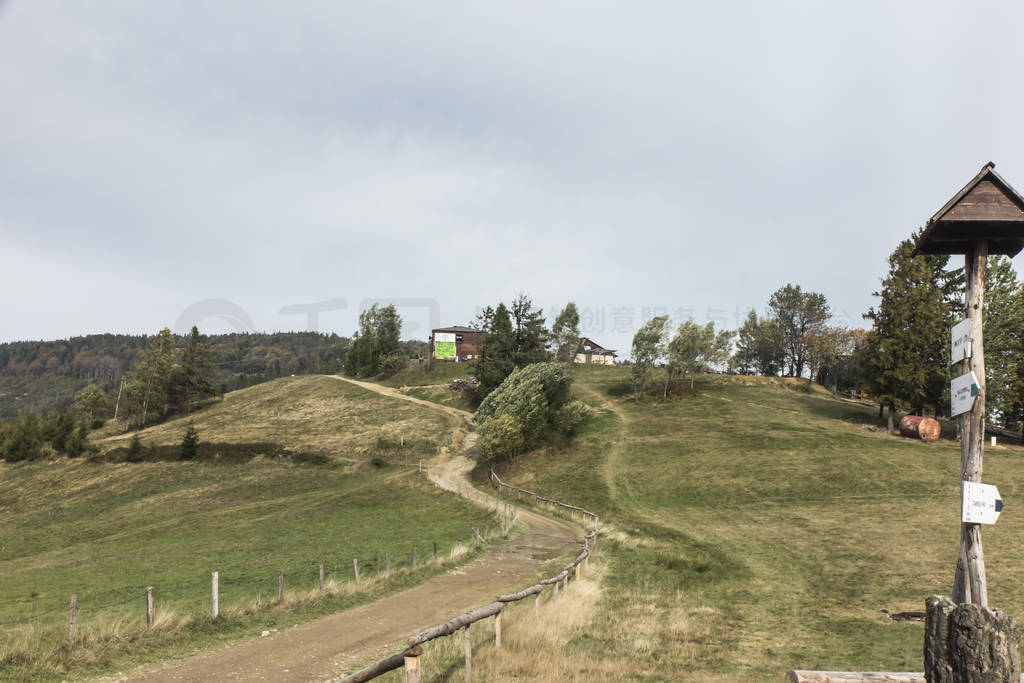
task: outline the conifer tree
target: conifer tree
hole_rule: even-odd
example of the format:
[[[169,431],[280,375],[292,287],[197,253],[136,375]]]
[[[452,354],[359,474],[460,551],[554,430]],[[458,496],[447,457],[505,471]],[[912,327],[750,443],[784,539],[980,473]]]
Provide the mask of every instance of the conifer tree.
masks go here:
[[[1014,388],[1016,371],[1019,364],[1024,313],[1020,306],[1020,287],[1010,259],[1004,256],[991,256],[988,261],[986,276],[984,300],[984,333],[983,337],[986,371],[986,407],[990,421],[1006,428],[1016,428],[1018,422],[1014,407],[1016,395]]]
[[[949,330],[952,318],[942,283],[949,279],[941,272],[949,257],[911,256],[915,245],[913,238],[902,241],[889,258],[889,270],[880,291],[873,294],[880,298],[878,309],[871,308],[865,317],[873,321],[862,356],[872,393],[879,402],[889,407],[890,430],[893,428],[893,410],[898,406],[920,414],[926,405],[933,405],[938,413],[943,410],[942,398],[948,382],[947,366]]]
[[[502,383],[507,376],[516,368],[516,339],[509,311],[502,302],[491,313],[480,360],[475,369],[475,376],[479,384],[478,393],[481,397],[485,397]]]
[[[513,300],[510,310],[513,325],[515,344],[515,366],[522,367],[534,363],[548,360],[548,354],[546,348],[548,333],[544,326],[544,319],[542,310],[533,308],[532,302],[525,294],[521,294]]]
[[[173,389],[174,403],[188,411],[194,403],[210,397],[217,393],[213,382],[215,371],[211,358],[211,352],[208,344],[199,332],[197,327],[193,325],[181,355],[181,362],[176,374]]]
[[[191,460],[198,456],[198,449],[199,443],[198,432],[193,421],[190,420],[180,446],[180,459],[185,460]]]

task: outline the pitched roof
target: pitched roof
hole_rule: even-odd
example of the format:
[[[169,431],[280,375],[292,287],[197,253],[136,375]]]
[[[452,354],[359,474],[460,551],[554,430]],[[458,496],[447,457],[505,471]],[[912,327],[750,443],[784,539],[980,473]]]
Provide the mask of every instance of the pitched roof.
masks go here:
[[[615,350],[605,349],[588,338],[582,337],[577,349],[577,353],[584,352],[615,355]]]
[[[943,206],[928,222],[915,250],[915,254],[965,254],[978,240],[989,240],[989,254],[1005,254],[1011,257],[1024,249],[1024,198],[998,174],[994,170],[994,163],[988,162],[978,174]]]
[[[451,327],[437,328],[432,330],[432,332],[451,333],[481,333],[484,331],[464,326],[449,326]]]

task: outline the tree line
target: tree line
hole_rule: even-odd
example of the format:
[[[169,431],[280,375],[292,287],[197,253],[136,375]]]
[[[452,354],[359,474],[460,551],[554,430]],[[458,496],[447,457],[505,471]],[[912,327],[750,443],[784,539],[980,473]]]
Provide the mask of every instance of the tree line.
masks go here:
[[[11,418],[28,411],[51,415],[70,408],[75,394],[90,384],[96,384],[109,394],[116,394],[123,376],[134,372],[143,353],[151,344],[151,335],[97,334],[52,341],[25,341],[0,344],[0,418]],[[341,371],[351,339],[337,335],[312,332],[280,332],[276,333],[235,333],[206,336],[215,370],[214,385],[223,393],[282,376],[316,373],[332,374]],[[403,352],[422,355],[427,346],[422,342],[403,342]],[[175,344],[185,339],[175,335]]]

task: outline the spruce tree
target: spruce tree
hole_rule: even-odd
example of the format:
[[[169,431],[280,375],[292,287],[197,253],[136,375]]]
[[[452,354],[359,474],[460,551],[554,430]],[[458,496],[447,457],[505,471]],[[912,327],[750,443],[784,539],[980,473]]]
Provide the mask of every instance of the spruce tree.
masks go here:
[[[873,294],[880,298],[878,309],[871,308],[865,317],[873,321],[863,356],[869,385],[876,400],[889,407],[892,423],[892,411],[898,407],[921,413],[926,405],[933,405],[938,413],[943,410],[942,397],[948,383],[947,365],[949,330],[952,316],[943,289],[939,284],[945,277],[940,272],[947,259],[912,255],[915,244],[911,238],[903,241],[889,257],[889,270],[880,291]]]
[[[198,432],[195,427],[194,422],[190,420],[180,446],[180,459],[185,460],[190,460],[196,458],[198,454],[198,449],[199,443]]]
[[[502,383],[507,376],[516,368],[516,349],[515,344],[516,340],[509,311],[501,302],[490,316],[489,325],[480,359],[475,368],[475,376],[479,384],[478,392],[481,397],[485,397]]]
[[[136,463],[142,461],[144,457],[144,448],[138,433],[135,433],[130,442],[126,456],[126,461]]]
[[[546,348],[548,333],[544,326],[544,319],[542,310],[533,308],[532,301],[524,294],[520,294],[513,302],[509,310],[513,326],[515,345],[515,366],[522,367],[534,363],[548,360],[548,354]]]
[[[216,389],[213,383],[215,372],[208,343],[199,332],[197,327],[193,326],[181,355],[181,362],[175,375],[173,393],[178,407],[187,411],[191,409],[192,404],[215,395]]]
[[[984,348],[986,371],[986,399],[987,419],[993,423],[1009,429],[1017,428],[1018,420],[1015,414],[1014,404],[1016,397],[1014,386],[1020,351],[1024,313],[1020,306],[1020,287],[1011,260],[1004,256],[994,256],[989,258],[986,274],[984,302]]]

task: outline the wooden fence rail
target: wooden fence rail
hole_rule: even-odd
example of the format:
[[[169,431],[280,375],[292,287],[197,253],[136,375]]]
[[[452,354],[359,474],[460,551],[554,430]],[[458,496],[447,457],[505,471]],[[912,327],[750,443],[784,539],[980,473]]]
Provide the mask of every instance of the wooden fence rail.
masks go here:
[[[531,586],[514,593],[496,596],[495,601],[420,632],[408,639],[408,646],[401,651],[384,658],[342,679],[342,683],[358,683],[369,680],[393,670],[405,667],[407,681],[421,681],[422,671],[419,660],[423,653],[422,644],[435,639],[449,636],[460,630],[464,630],[466,675],[466,680],[470,682],[472,654],[468,631],[472,624],[491,617],[495,618],[495,647],[501,649],[501,614],[506,604],[522,600],[534,594],[538,600],[546,585],[553,586],[552,601],[558,601],[558,583],[563,583],[563,593],[567,586],[570,572],[575,570],[575,579],[580,578],[580,566],[587,561],[591,552],[591,543],[597,536],[597,515],[581,508],[531,494],[538,500],[548,501],[590,515],[594,521],[594,529],[584,536],[582,551],[555,576],[542,580]],[[491,476],[499,485],[520,491],[524,490],[504,484],[492,470]]]
[[[582,516],[589,516],[593,519],[595,531],[597,528],[599,517],[594,513],[587,510],[581,507],[571,505],[552,499],[543,497],[535,492],[530,491],[503,482],[493,470],[490,471],[490,478],[496,485],[499,491],[506,488],[519,494],[524,494],[535,499],[538,502],[548,503],[567,510],[580,512]]]

